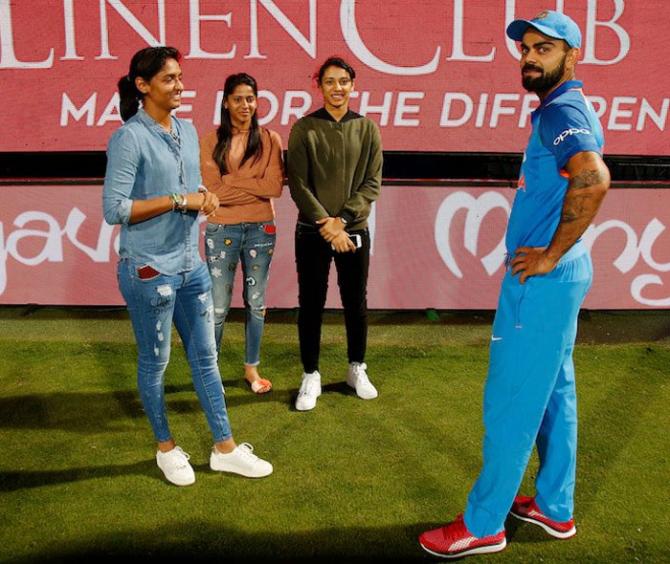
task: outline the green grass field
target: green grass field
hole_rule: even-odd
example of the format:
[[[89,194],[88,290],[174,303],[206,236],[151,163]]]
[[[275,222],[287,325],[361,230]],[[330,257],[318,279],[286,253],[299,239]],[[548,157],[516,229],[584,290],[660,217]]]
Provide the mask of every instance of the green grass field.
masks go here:
[[[377,314],[370,329],[368,371],[381,392],[379,399],[364,403],[343,384],[345,367],[344,332],[339,315],[331,314],[324,330],[322,365],[324,392],[314,412],[298,413],[291,408],[301,373],[292,314],[270,313],[264,344],[262,372],[274,381],[274,392],[261,398],[250,393],[241,378],[243,334],[239,316],[229,324],[221,364],[235,440],[249,442],[276,466],[272,477],[257,481],[212,473],[207,464],[211,438],[191,384],[183,352],[176,340],[165,382],[171,427],[180,445],[190,454],[198,482],[187,489],[166,484],[155,464],[151,433],[135,389],[135,350],[130,325],[122,312],[4,309],[0,316],[0,561],[149,560],[167,557],[226,561],[298,561],[311,559],[345,562],[376,560],[431,561],[415,541],[421,530],[441,524],[461,511],[480,464],[482,388],[486,370],[490,315],[440,314],[434,322],[416,315]],[[579,535],[568,541],[554,541],[531,525],[508,521],[508,549],[485,559],[492,562],[670,562],[670,414],[670,312],[640,314],[588,314],[583,318],[576,355],[580,424],[576,519]],[[530,493],[537,462],[534,458],[527,472],[525,490]]]

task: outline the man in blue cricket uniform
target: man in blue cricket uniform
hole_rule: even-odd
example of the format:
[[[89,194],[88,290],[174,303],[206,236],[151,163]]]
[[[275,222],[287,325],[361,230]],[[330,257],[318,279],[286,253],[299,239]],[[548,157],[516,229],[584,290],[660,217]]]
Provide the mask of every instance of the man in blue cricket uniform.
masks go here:
[[[592,281],[591,259],[580,237],[591,223],[611,182],[608,170],[602,159],[603,133],[594,111],[582,92],[582,83],[574,79],[582,35],[573,20],[559,12],[545,11],[531,20],[514,20],[507,28],[507,36],[521,42],[521,70],[523,87],[537,94],[542,104],[532,114],[532,132],[523,160],[519,183],[506,234],[507,270],[503,281],[491,339],[489,368],[484,397],[483,468],[469,495],[465,513],[441,528],[422,533],[418,542],[431,554],[450,558],[501,551],[506,547],[504,524],[508,514],[537,525],[556,538],[567,539],[576,533],[573,518],[577,423],[575,384],[572,358],[579,309]],[[539,451],[540,467],[535,482],[536,494],[533,498],[517,495],[534,443]]]

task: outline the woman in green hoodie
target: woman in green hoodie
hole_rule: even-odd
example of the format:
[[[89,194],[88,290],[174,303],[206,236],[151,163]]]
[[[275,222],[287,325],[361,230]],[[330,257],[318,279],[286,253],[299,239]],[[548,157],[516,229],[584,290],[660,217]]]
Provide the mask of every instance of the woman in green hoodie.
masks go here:
[[[321,377],[318,369],[322,316],[327,294],[330,263],[334,258],[346,325],[349,365],[346,381],[362,399],[375,399],[378,394],[368,377],[364,360],[367,341],[367,288],[370,242],[367,222],[372,203],[378,198],[381,186],[382,154],[380,133],[374,122],[350,110],[349,97],[354,88],[355,70],[340,57],[331,57],[322,64],[315,78],[323,98],[323,107],[297,121],[290,134],[288,148],[288,179],[291,195],[299,210],[295,236],[295,249],[299,291],[298,327],[301,357],[304,371],[295,409],[302,411],[313,409],[321,392]]]

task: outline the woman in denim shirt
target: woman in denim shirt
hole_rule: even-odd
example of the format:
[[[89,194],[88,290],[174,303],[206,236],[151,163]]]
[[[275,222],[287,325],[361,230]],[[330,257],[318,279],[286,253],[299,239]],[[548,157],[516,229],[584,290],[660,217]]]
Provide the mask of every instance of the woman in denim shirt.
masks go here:
[[[104,217],[109,224],[121,224],[118,275],[119,286],[128,308],[138,346],[138,389],[158,445],[156,459],[167,480],[177,485],[190,485],[196,480],[188,456],[176,443],[169,429],[166,412],[163,378],[170,354],[171,326],[173,321],[185,347],[196,392],[206,415],[214,440],[209,463],[213,470],[232,472],[250,477],[268,476],[272,471],[272,465],[254,455],[249,444],[235,445],[227,414],[214,339],[210,277],[198,251],[198,213],[210,214],[219,206],[217,197],[200,187],[198,135],[192,125],[170,115],[179,106],[183,87],[179,51],[170,47],[150,47],[137,52],[131,61],[129,74],[119,79],[120,109],[125,124],[112,135],[107,152],[108,160],[103,193]]]
[[[260,394],[271,391],[271,382],[259,376],[260,349],[265,317],[265,293],[276,237],[272,199],[281,196],[283,182],[282,141],[276,132],[259,127],[256,115],[257,101],[257,84],[254,78],[244,73],[229,75],[224,84],[220,127],[202,138],[200,159],[203,184],[219,198],[219,207],[208,219],[205,237],[205,249],[209,270],[212,277],[216,344],[220,347],[226,317],[230,307],[237,264],[241,262],[243,275],[243,295],[246,313],[245,332],[246,340],[244,366],[245,377],[253,392]]]

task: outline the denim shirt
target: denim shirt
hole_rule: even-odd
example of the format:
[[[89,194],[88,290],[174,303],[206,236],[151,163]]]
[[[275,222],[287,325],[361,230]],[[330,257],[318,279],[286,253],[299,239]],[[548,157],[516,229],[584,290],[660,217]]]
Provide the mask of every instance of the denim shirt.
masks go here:
[[[133,200],[145,200],[176,193],[184,194],[197,191],[201,183],[198,137],[194,127],[188,122],[172,117],[172,130],[178,134],[177,141],[140,107],[138,112],[112,135],[107,150],[107,164],[103,192],[103,207],[105,221],[110,224],[121,224],[120,244],[119,253],[122,259],[133,259],[138,266],[149,265],[161,273],[171,275],[191,270],[202,262],[199,251],[199,231],[198,212],[167,212],[138,223],[129,224]]]

